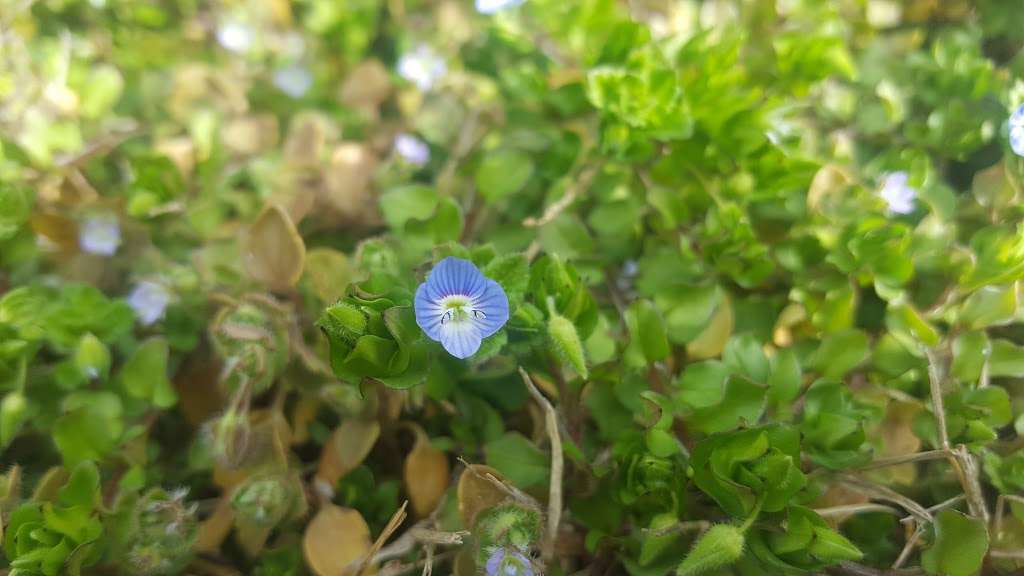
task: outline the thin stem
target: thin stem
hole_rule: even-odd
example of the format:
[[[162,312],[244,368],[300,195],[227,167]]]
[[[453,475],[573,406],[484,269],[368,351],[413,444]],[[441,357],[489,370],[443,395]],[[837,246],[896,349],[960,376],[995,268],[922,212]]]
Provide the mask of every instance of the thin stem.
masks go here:
[[[928,361],[928,369],[930,390],[933,412],[935,416],[938,437],[941,448],[945,451],[950,451],[950,446],[943,403],[942,382],[943,377],[940,372],[939,361],[934,350],[929,348],[925,350]]]
[[[551,474],[549,486],[549,496],[547,520],[547,533],[542,551],[545,560],[550,561],[554,555],[554,544],[559,532],[560,520],[562,509],[562,482],[564,467],[564,459],[557,414],[553,406],[536,387],[529,375],[523,368],[519,366],[519,372],[528,391],[545,413],[545,423],[551,446]]]
[[[898,515],[900,514],[899,510],[886,505],[870,503],[860,504],[844,505],[815,509],[816,513],[823,517],[843,516],[861,513],[878,512],[883,512]]]
[[[757,500],[753,509],[747,518],[739,528],[740,532],[745,533],[758,517],[763,506],[764,498],[762,497]]]

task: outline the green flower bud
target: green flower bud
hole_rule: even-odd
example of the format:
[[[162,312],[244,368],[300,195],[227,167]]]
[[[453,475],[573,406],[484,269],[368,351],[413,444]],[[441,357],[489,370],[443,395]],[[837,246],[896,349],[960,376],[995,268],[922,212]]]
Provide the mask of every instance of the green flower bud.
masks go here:
[[[231,498],[231,504],[236,513],[238,522],[266,528],[273,527],[292,515],[298,509],[301,496],[301,485],[297,485],[291,478],[277,475],[251,477],[236,489]]]
[[[0,403],[0,448],[6,447],[14,438],[28,417],[28,403],[23,393],[16,391],[6,395]]]
[[[542,525],[540,515],[537,511],[527,509],[517,505],[508,504],[498,506],[480,513],[476,522],[475,529],[480,544],[478,560],[482,563],[486,561],[487,552],[496,547],[514,548],[524,550],[528,549],[539,540],[542,530]]]
[[[208,424],[208,433],[213,457],[222,465],[231,469],[239,467],[246,459],[249,452],[249,446],[252,433],[248,415],[234,410],[230,408],[226,413]]]
[[[108,373],[111,361],[109,350],[97,337],[90,333],[86,333],[79,341],[74,356],[74,362],[80,373],[89,379],[105,378]]]
[[[178,574],[191,559],[191,549],[197,535],[196,507],[185,503],[185,491],[166,492],[160,489],[154,489],[145,494],[136,504],[127,558],[135,573],[144,576],[161,576]]]
[[[698,576],[729,565],[735,562],[741,557],[744,547],[744,535],[738,527],[726,524],[719,524],[710,528],[695,544],[676,571],[677,576]]]
[[[588,376],[588,372],[585,360],[583,346],[575,326],[569,319],[555,313],[550,318],[548,322],[548,333],[556,351],[561,359],[571,365],[576,372],[585,380]]]
[[[212,323],[210,333],[214,348],[225,362],[225,373],[221,384],[231,391],[238,390],[243,383],[250,385],[254,394],[259,394],[268,389],[287,364],[289,357],[289,343],[287,329],[281,322],[276,321],[260,308],[251,304],[244,303],[236,307],[221,310]]]

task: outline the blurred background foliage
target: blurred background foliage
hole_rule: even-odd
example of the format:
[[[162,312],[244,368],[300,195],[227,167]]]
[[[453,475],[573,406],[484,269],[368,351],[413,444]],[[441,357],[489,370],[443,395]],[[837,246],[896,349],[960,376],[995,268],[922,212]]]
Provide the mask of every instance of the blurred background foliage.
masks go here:
[[[543,574],[1008,574],[1024,566],[1024,312],[1023,143],[1016,147],[1009,115],[1024,103],[1024,27],[1018,2],[994,0],[0,0],[0,573],[172,575]],[[451,254],[472,261],[510,297],[511,320],[468,361],[456,361],[419,331],[409,306],[432,263]]]

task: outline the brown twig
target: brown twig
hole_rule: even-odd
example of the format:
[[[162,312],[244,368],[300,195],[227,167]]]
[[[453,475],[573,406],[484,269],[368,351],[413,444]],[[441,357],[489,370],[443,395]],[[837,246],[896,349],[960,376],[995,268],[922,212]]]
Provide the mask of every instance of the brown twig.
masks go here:
[[[546,428],[551,446],[551,473],[549,487],[549,496],[547,522],[547,534],[542,547],[542,555],[545,561],[550,561],[554,554],[554,544],[558,536],[562,506],[562,483],[564,467],[564,461],[558,420],[556,411],[548,400],[537,388],[527,372],[519,366],[519,372],[527,389],[531,395],[544,411]]]

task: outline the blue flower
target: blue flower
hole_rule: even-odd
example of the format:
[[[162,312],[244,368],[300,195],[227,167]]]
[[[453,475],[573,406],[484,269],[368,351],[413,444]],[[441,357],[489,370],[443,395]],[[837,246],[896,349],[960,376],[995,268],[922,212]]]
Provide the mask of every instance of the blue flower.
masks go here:
[[[290,64],[276,70],[273,75],[273,84],[280,90],[292,98],[300,98],[307,93],[313,84],[313,78],[308,69],[297,64]]]
[[[530,560],[526,555],[519,551],[514,549],[508,549],[501,547],[493,548],[485,564],[485,576],[534,576],[534,571]]]
[[[507,322],[509,315],[509,306],[506,294],[498,283],[485,277],[473,263],[454,257],[447,257],[436,265],[425,282],[418,287],[414,301],[415,314],[417,323],[430,339],[440,342],[452,356],[463,359],[473,355],[479,348],[483,339],[494,334]]]
[[[1021,104],[1013,113],[1010,117],[1009,122],[1009,140],[1013,152],[1019,156],[1024,156],[1024,104]]]
[[[170,300],[170,295],[164,285],[151,281],[143,281],[138,283],[127,298],[128,304],[135,312],[140,322],[144,325],[150,325],[163,317],[167,306]]]
[[[477,11],[483,14],[492,14],[523,4],[525,0],[475,0],[475,6]]]
[[[429,91],[437,81],[447,73],[447,65],[433,49],[425,45],[419,45],[413,50],[402,55],[397,65],[398,72],[400,76],[416,85],[422,91]]]
[[[406,133],[401,133],[395,139],[394,144],[394,148],[397,154],[404,160],[410,164],[419,167],[423,166],[430,160],[430,149],[428,145],[417,137]]]
[[[913,212],[915,199],[917,195],[917,190],[908,184],[909,177],[907,173],[902,171],[898,171],[885,176],[879,195],[886,203],[890,212],[896,214],[908,214]]]
[[[87,253],[104,256],[111,256],[115,254],[121,243],[120,227],[117,217],[113,215],[95,215],[87,218],[82,224],[79,231],[79,247]]]

